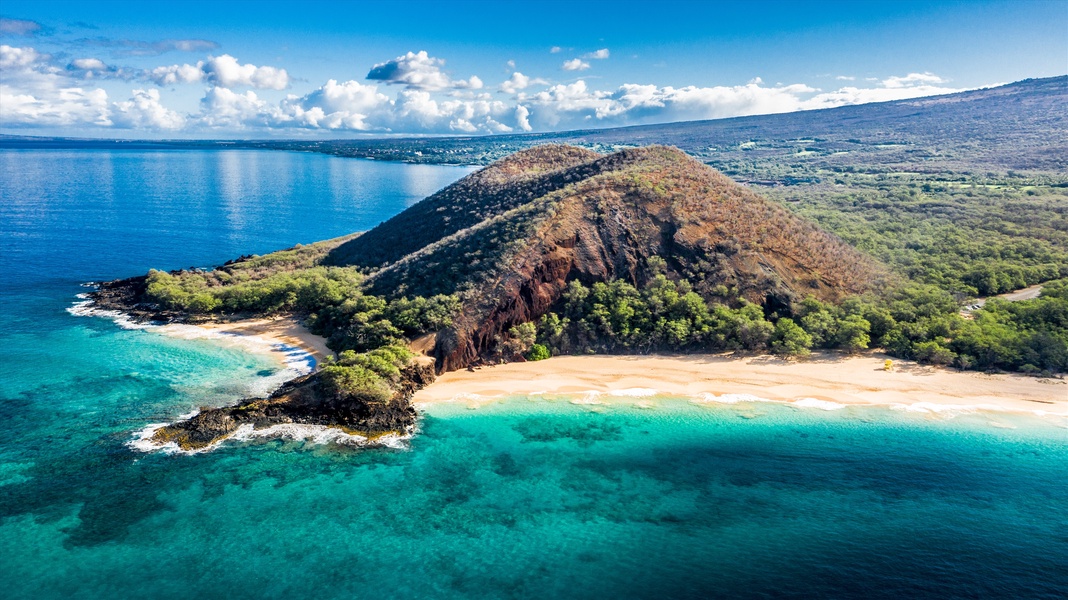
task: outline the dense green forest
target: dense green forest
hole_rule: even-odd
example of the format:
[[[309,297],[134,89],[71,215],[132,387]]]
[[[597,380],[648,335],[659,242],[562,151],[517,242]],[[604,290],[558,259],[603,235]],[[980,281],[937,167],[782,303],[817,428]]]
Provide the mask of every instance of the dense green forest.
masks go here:
[[[891,355],[937,364],[980,369],[1002,369],[1049,375],[1068,370],[1068,280],[1046,284],[1040,299],[1017,302],[991,300],[969,320],[960,314],[958,304],[949,293],[932,285],[908,284],[883,297],[852,297],[837,305],[825,304],[809,296],[788,315],[766,314],[762,307],[743,301],[736,307],[706,302],[684,282],[676,283],[661,276],[642,290],[619,280],[587,287],[572,281],[557,311],[545,315],[538,323],[537,342],[554,354],[574,354],[604,352],[642,353],[654,351],[768,351],[785,356],[805,356],[813,349],[833,349],[851,353],[874,347],[884,347]]]

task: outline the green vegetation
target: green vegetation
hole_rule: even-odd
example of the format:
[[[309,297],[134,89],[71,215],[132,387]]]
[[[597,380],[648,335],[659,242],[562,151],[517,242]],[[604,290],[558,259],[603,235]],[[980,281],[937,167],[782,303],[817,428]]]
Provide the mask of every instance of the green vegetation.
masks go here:
[[[747,351],[773,351],[783,355],[804,356],[814,347],[857,351],[868,347],[871,324],[866,315],[878,318],[878,309],[871,303],[853,299],[843,307],[824,304],[811,297],[802,302],[799,325],[789,317],[767,317],[760,306],[740,299],[733,308],[723,303],[709,303],[693,291],[689,282],[672,282],[661,274],[642,290],[619,280],[587,286],[573,280],[564,295],[558,312],[549,312],[539,321],[538,340],[556,354],[605,352],[696,351],[742,350]]]
[[[925,294],[923,298],[912,295],[903,294],[890,304],[891,315],[896,322],[880,341],[892,354],[935,364],[951,364],[962,368],[1001,369],[1047,374],[1068,371],[1068,280],[1046,283],[1040,298],[1016,302],[1007,302],[993,298],[969,320],[961,317],[951,297],[934,293]]]
[[[882,347],[895,356],[963,368],[1002,369],[1045,374],[1068,371],[1068,281],[1048,283],[1039,299],[1016,302],[993,300],[972,321],[962,317],[952,295],[934,286],[917,284],[906,285],[884,299],[871,296],[850,298],[837,305],[823,303],[809,296],[796,307],[792,317],[766,316],[760,307],[742,300],[734,307],[706,302],[685,282],[675,283],[660,275],[642,291],[620,280],[588,286],[572,281],[557,310],[539,320],[537,342],[546,346],[553,354],[614,353],[641,353],[655,351],[768,351],[787,356],[806,356],[812,348],[856,352],[871,347]]]
[[[902,172],[903,168],[835,164],[827,152],[806,161],[784,161],[767,158],[712,161],[735,179],[788,183],[763,192],[842,238],[891,267],[906,282],[877,303],[881,315],[871,316],[868,346],[885,348],[892,355],[928,363],[972,369],[1018,371],[1049,374],[1068,371],[1065,349],[1068,339],[1063,315],[1068,309],[1062,279],[1068,277],[1068,179],[1063,174],[1017,171],[975,171],[963,168],[925,166],[922,171]],[[972,298],[995,295],[1042,283],[1044,287],[1042,298],[1014,303],[991,299],[969,319],[958,313]],[[801,325],[813,335],[815,347],[822,345],[818,314]],[[856,344],[843,344],[860,348],[864,332],[854,331]]]
[[[404,346],[394,344],[380,347],[364,353],[357,353],[350,350],[340,353],[336,360],[329,360],[321,372],[321,379],[328,393],[337,396],[341,395],[354,396],[368,402],[381,404],[389,401],[393,394],[393,388],[401,378],[401,369],[408,365],[413,355]]]
[[[813,342],[812,336],[791,319],[785,317],[780,319],[776,322],[772,340],[771,349],[774,353],[786,356],[796,356],[801,357],[809,355]]]
[[[352,350],[362,352],[389,345],[404,343],[409,339],[447,327],[460,307],[459,300],[454,296],[439,295],[429,298],[417,297],[413,299],[401,298],[388,303],[383,297],[354,293],[338,303],[321,306],[307,318],[307,324],[312,331],[327,338],[328,346],[337,351]]]
[[[525,358],[530,361],[538,361],[547,359],[551,357],[551,352],[548,347],[542,344],[534,343],[526,355]]]
[[[344,299],[360,292],[361,275],[353,269],[333,267],[311,267],[303,270],[276,272],[258,279],[238,280],[225,271],[186,271],[175,273],[151,271],[148,277],[147,295],[165,309],[186,311],[199,314],[216,312],[227,313],[273,313],[285,311],[313,311],[323,306],[339,303]]]
[[[1068,195],[1062,181],[1056,182],[1047,177],[967,176],[957,183],[943,180],[953,174],[892,177],[887,174],[866,177],[851,173],[819,173],[835,184],[814,184],[769,190],[766,194],[784,202],[788,207],[817,222],[846,241],[886,263],[911,280],[936,285],[962,298],[993,295],[1068,276]]]
[[[364,278],[355,267],[319,266],[328,251],[351,237],[295,248],[257,257],[246,257],[211,271],[198,270],[173,272],[151,271],[147,279],[146,298],[165,309],[199,315],[299,313],[307,316],[307,323],[312,331],[327,338],[327,345],[338,352],[353,351],[364,352],[404,343],[411,338],[446,327],[460,308],[460,302],[455,296],[399,297],[391,301],[363,293]]]

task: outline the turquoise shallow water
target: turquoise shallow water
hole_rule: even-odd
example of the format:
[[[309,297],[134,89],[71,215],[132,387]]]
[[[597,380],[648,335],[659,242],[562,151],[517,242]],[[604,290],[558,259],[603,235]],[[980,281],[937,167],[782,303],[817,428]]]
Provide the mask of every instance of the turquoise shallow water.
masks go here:
[[[773,404],[699,405],[683,399],[662,399],[646,410],[629,401],[597,408],[521,397],[471,410],[459,403],[431,406],[408,450],[357,450],[276,440],[229,445],[210,453],[188,456],[136,453],[125,446],[133,431],[204,405],[232,402],[275,376],[281,366],[269,357],[208,341],[171,339],[65,313],[84,280],[133,274],[148,268],[213,264],[242,253],[259,252],[369,227],[467,170],[389,165],[303,154],[239,152],[0,151],[0,280],[5,300],[0,306],[0,588],[5,598],[374,597],[474,598],[613,597],[1062,597],[1068,586],[1068,441],[1062,424],[1027,416],[971,414],[946,419],[869,407],[826,411]]]

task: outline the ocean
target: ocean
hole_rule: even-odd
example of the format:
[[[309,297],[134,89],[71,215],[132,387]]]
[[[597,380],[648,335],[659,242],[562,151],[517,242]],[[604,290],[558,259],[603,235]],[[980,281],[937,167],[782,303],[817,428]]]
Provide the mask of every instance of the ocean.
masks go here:
[[[325,598],[917,598],[1064,598],[1068,592],[1068,433],[1063,424],[1029,415],[919,414],[868,406],[834,410],[754,402],[718,404],[683,398],[629,399],[593,406],[540,397],[513,397],[473,409],[462,401],[428,407],[418,434],[402,448],[360,449],[284,439],[256,439],[193,455],[138,452],[128,444],[146,426],[267,391],[297,368],[274,354],[224,340],[182,339],[70,313],[84,282],[140,274],[151,268],[207,267],[247,253],[260,253],[367,229],[469,172],[470,168],[394,164],[301,153],[225,150],[0,150],[0,594],[5,598]]]

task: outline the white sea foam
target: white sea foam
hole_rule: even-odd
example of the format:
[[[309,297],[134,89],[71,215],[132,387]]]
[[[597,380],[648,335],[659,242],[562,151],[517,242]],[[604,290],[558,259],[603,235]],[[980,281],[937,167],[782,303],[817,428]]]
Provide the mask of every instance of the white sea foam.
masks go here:
[[[121,328],[133,330],[140,329],[146,329],[154,325],[150,323],[144,323],[133,320],[129,315],[120,311],[103,309],[95,307],[95,302],[88,298],[88,294],[83,293],[76,296],[80,301],[74,303],[65,310],[73,316],[86,317],[97,317],[110,319]]]
[[[248,441],[258,438],[264,438],[271,439],[276,438],[306,442],[319,445],[324,444],[334,444],[361,447],[369,445],[369,439],[363,436],[347,433],[338,428],[326,426],[288,423],[274,425],[266,428],[256,429],[250,424],[241,425],[229,438],[238,441]]]
[[[285,367],[269,376],[258,378],[247,392],[253,396],[264,396],[268,395],[286,381],[302,376],[314,371],[316,362],[312,354],[300,348],[259,336],[207,329],[193,325],[172,323],[168,324],[135,321],[125,312],[95,308],[94,303],[86,294],[77,294],[80,300],[67,309],[70,315],[109,318],[121,328],[145,330],[171,337],[190,340],[201,339],[217,341],[259,354],[269,354],[279,358]]]
[[[764,403],[789,404],[803,408],[809,408],[830,411],[845,408],[844,404],[811,398],[800,398],[788,401],[780,400],[774,400],[750,394],[723,394],[718,396],[710,393],[701,393],[692,397],[694,402],[701,403],[709,403],[732,404],[758,402]]]
[[[605,393],[598,391],[588,391],[586,392],[582,392],[580,397],[576,394],[567,394],[570,396],[574,396],[569,402],[575,405],[605,405],[604,401],[600,399]]]
[[[987,404],[962,405],[950,404],[942,404],[927,402],[918,402],[910,404],[894,404],[889,407],[893,410],[950,416],[972,413],[979,411],[984,411],[1005,412],[1005,408],[997,405]]]
[[[317,362],[311,353],[300,348],[259,336],[213,330],[186,324],[169,324],[136,322],[124,312],[96,308],[87,294],[78,294],[79,300],[66,310],[72,315],[108,318],[124,329],[139,329],[186,340],[211,340],[234,346],[246,351],[278,357],[284,365],[282,369],[267,376],[256,378],[245,394],[254,397],[267,396],[285,382],[312,372]],[[281,425],[254,431],[250,426],[247,432],[242,429],[204,448],[196,450],[181,450],[175,442],[163,444],[152,442],[152,436],[167,423],[155,423],[137,431],[127,446],[143,452],[161,451],[167,453],[193,454],[212,450],[228,439],[243,439],[238,435],[256,437],[289,437],[293,439],[304,439],[315,443],[366,444],[366,438],[349,435],[338,429],[316,426]],[[387,436],[375,444],[395,447],[406,439],[403,435],[395,440]],[[198,411],[179,417],[178,422],[192,418]]]
[[[839,410],[847,407],[844,404],[812,398],[801,398],[792,402],[793,405],[806,408],[811,408],[828,411]]]
[[[269,354],[281,360],[284,368],[267,376],[258,378],[252,382],[248,394],[252,396],[267,396],[285,382],[312,372],[315,368],[316,362],[312,354],[298,347],[257,336],[221,331],[211,330],[192,325],[180,324],[168,324],[154,328],[153,332],[183,339],[206,339],[239,348],[245,351],[260,354]]]
[[[183,452],[175,442],[161,443],[154,442],[152,438],[158,430],[168,425],[167,423],[153,423],[134,433],[134,438],[126,443],[127,446],[135,450],[146,453],[152,452],[173,453]]]
[[[252,352],[280,354],[282,361],[288,370],[286,380],[312,372],[317,364],[311,353],[298,347],[258,336],[225,331],[218,331],[192,325],[182,324],[167,324],[160,326],[153,327],[153,331],[161,334],[184,339],[203,339],[220,341]]]
[[[723,394],[719,396],[709,393],[702,393],[693,397],[695,402],[708,403],[713,403],[734,404],[742,402],[772,402],[769,399],[749,394]]]
[[[258,439],[282,439],[305,442],[316,445],[333,444],[358,448],[377,446],[382,446],[397,449],[405,449],[415,431],[403,434],[391,433],[373,439],[356,434],[350,434],[336,427],[293,423],[279,424],[257,429],[251,424],[242,424],[231,434],[215,441],[206,447],[190,450],[181,449],[175,442],[159,443],[151,440],[157,431],[169,424],[156,422],[136,432],[133,439],[127,442],[127,446],[142,452],[161,452],[167,454],[198,454],[212,451],[229,441],[246,442]],[[194,411],[177,422],[190,418],[198,412]]]
[[[628,389],[612,390],[607,393],[607,395],[615,397],[648,397],[660,394],[659,390],[648,388],[626,388]]]
[[[464,392],[455,395],[448,401],[453,402],[478,402],[490,399],[493,397],[474,393]]]
[[[942,413],[963,412],[971,412],[970,407],[964,406],[954,406],[925,402],[917,402],[910,404],[892,404],[890,409],[909,412],[941,414]]]

